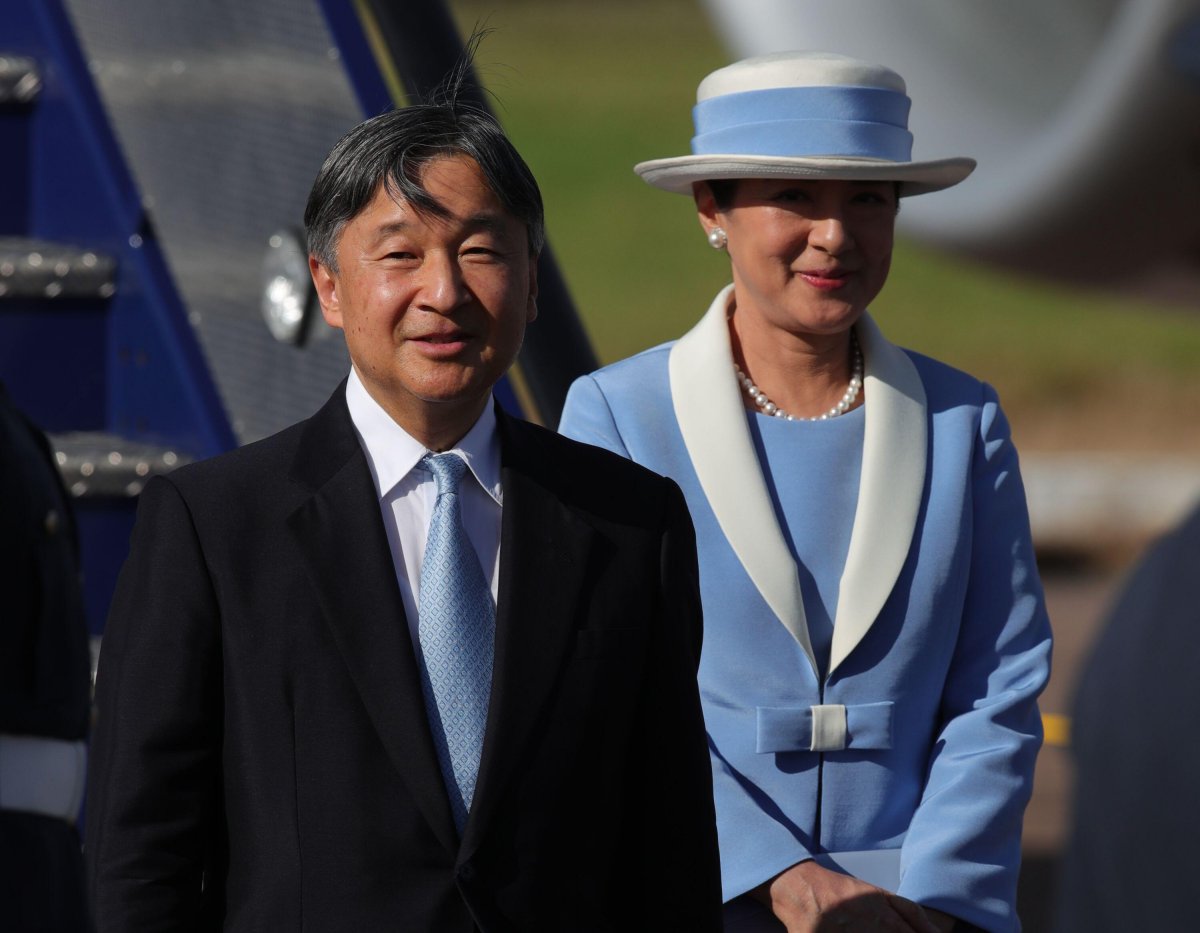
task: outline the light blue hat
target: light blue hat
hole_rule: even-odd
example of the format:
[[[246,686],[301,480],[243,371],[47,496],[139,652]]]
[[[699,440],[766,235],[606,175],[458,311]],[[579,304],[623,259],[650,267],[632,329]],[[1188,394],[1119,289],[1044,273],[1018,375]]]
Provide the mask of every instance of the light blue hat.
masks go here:
[[[910,104],[903,79],[892,70],[832,53],[794,51],[749,58],[712,72],[700,83],[693,115],[696,133],[692,140],[692,155],[641,162],[634,169],[649,184],[674,193],[691,194],[693,183],[710,179],[783,178],[900,181],[902,196],[938,191],[964,180],[976,166],[973,158],[955,158],[917,162],[911,160],[913,138],[907,127]]]

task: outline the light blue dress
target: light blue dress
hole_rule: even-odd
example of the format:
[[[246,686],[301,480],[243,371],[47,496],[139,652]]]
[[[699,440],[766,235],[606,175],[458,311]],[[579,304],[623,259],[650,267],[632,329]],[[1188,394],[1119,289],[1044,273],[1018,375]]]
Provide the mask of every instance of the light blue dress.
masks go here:
[[[867,314],[857,326],[865,360],[865,406],[831,424],[767,424],[746,413],[733,371],[725,316],[730,290],[725,289],[689,335],[578,379],[569,392],[560,431],[615,451],[677,480],[685,494],[697,531],[705,630],[699,677],[713,768],[725,899],[732,899],[803,859],[835,853],[899,854],[899,894],[998,933],[1020,930],[1015,905],[1022,814],[1030,794],[1041,729],[1036,699],[1048,679],[1051,642],[1017,462],[1006,421],[991,388],[959,371],[888,343]]]
[[[763,414],[747,414],[748,425],[775,514],[797,567],[810,639],[818,665],[828,665],[840,582],[849,548],[861,474],[865,410],[860,407],[840,417],[821,422],[788,421]]]

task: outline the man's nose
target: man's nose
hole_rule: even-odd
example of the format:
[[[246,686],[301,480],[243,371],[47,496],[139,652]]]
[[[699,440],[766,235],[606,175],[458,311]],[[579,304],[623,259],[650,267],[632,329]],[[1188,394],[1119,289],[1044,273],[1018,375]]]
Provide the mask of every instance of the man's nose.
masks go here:
[[[422,309],[442,314],[450,313],[464,301],[467,291],[462,272],[454,256],[439,251],[426,254],[418,274],[419,290],[414,303]]]

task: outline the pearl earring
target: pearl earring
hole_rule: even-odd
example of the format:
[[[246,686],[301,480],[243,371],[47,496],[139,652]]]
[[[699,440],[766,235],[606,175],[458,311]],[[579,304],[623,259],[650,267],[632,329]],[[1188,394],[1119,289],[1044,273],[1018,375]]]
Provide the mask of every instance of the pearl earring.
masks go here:
[[[712,248],[719,250],[724,249],[727,244],[727,236],[723,228],[716,226],[711,229],[707,235],[708,242]]]

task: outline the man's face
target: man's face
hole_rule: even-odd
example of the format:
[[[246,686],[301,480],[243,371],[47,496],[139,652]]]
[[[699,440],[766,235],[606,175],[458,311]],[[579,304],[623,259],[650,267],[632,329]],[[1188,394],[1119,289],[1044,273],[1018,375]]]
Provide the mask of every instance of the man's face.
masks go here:
[[[352,362],[369,394],[402,426],[419,437],[425,425],[465,423],[464,432],[486,405],[492,387],[508,369],[521,346],[526,325],[536,317],[536,265],[529,253],[525,225],[504,208],[473,159],[461,155],[428,162],[422,173],[423,188],[446,209],[446,217],[421,216],[404,201],[396,201],[382,184],[364,210],[345,225],[336,246],[337,272],[310,257],[310,264],[326,322],[343,330]]]

